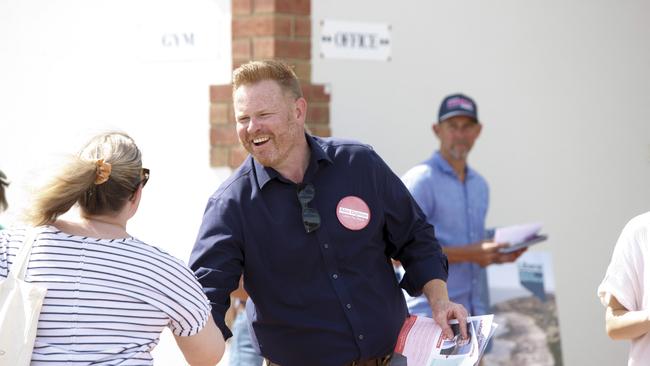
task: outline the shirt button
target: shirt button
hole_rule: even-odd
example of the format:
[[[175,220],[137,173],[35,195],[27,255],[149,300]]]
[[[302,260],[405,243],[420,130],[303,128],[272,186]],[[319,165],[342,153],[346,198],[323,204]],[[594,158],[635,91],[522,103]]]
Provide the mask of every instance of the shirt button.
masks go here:
[[[333,274],[332,277],[332,278],[336,280],[338,277],[338,275],[337,274]]]
[[[346,308],[349,309],[351,309],[352,305],[348,303],[347,305],[346,303]]]
[[[326,249],[330,248],[328,247],[330,246],[326,243],[322,246]]]
[[[358,337],[359,340],[363,340],[364,339],[364,335],[362,334],[361,333]]]

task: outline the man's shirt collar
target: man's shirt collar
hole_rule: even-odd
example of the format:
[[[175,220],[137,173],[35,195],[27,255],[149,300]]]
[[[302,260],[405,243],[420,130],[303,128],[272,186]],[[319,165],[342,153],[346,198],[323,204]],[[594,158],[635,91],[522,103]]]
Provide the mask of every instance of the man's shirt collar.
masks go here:
[[[445,173],[453,176],[458,179],[458,177],[456,173],[446,159],[441,155],[440,151],[436,151],[433,156],[432,159],[436,167],[440,170]],[[472,169],[466,164],[465,170],[466,170],[465,174],[466,180],[474,177],[475,173],[473,169]]]
[[[305,132],[305,137],[311,152],[309,165],[305,174],[305,178],[314,173],[318,164],[324,160],[331,164],[332,160],[326,153],[323,146],[313,137]],[[277,178],[279,180],[289,183],[289,181],[282,177],[280,173],[273,168],[264,166],[251,156],[250,158],[253,162],[254,171],[257,178],[258,186],[260,190],[270,181]]]

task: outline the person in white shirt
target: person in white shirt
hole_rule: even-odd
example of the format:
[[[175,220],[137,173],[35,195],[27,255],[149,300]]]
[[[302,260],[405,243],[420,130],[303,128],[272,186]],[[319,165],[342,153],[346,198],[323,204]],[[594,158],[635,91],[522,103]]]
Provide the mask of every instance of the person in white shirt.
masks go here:
[[[599,297],[606,309],[606,330],[609,337],[616,340],[631,340],[631,346],[629,354],[628,366],[647,365],[650,359],[650,268],[645,270],[646,263],[650,263],[650,211],[636,217],[629,221],[623,230],[617,242],[605,276],[597,291]]]

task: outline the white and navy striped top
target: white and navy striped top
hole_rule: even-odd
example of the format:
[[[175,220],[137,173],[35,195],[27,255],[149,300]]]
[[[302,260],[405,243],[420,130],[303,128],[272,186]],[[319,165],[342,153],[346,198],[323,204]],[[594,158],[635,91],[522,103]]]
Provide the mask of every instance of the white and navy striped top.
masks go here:
[[[25,281],[43,284],[48,290],[41,313],[31,366],[46,365],[154,365],[150,351],[157,345],[161,331],[167,326],[178,336],[194,335],[206,325],[210,310],[208,301],[194,275],[183,262],[161,250],[132,237],[121,239],[99,239],[66,234],[51,225],[37,228],[38,233],[29,262]],[[0,231],[0,278],[6,277],[17,252],[23,241],[27,230],[18,228]]]

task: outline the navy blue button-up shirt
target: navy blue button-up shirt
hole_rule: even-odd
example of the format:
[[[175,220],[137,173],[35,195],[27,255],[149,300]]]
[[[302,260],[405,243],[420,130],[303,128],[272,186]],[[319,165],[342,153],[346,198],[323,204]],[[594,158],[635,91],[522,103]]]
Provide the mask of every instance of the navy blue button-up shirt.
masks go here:
[[[222,320],[229,305],[229,294],[237,288],[240,275],[243,271],[245,288],[256,306],[257,316],[253,326],[262,354],[271,360],[284,366],[303,365],[339,366],[348,362],[373,358],[391,353],[407,312],[399,285],[413,295],[419,294],[424,284],[432,279],[447,280],[447,260],[436,240],[432,228],[402,182],[370,147],[356,142],[337,139],[323,139],[306,135],[311,151],[310,162],[302,182],[314,184],[315,196],[308,206],[317,210],[321,218],[321,226],[309,234],[303,226],[301,205],[297,197],[298,185],[284,178],[274,169],[264,167],[250,157],[226,180],[209,200],[190,262],[212,305],[213,317],[226,337],[232,335]],[[344,197],[356,196],[366,203],[370,211],[367,225],[359,230],[349,230],[337,217],[337,205]],[[398,284],[389,258],[401,260],[407,274]]]

